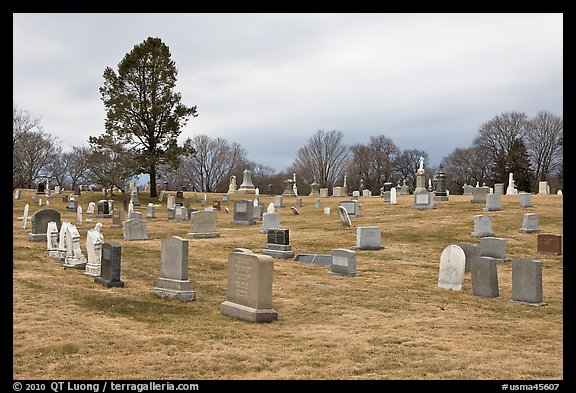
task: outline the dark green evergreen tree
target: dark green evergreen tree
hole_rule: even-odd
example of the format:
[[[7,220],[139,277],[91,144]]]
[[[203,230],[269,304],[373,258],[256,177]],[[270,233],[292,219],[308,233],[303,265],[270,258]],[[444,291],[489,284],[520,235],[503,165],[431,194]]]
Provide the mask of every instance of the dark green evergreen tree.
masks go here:
[[[177,76],[177,71],[168,47],[158,38],[149,37],[125,56],[118,66],[118,74],[108,66],[104,72],[105,83],[100,89],[101,97],[106,109],[105,131],[103,135],[89,138],[90,144],[107,147],[109,140],[116,140],[125,145],[127,153],[133,155],[133,174],[146,173],[150,175],[150,197],[157,197],[156,183],[157,165],[162,164],[170,164],[176,167],[181,157],[194,154],[194,150],[188,138],[181,147],[176,143],[182,129],[186,124],[190,116],[197,117],[197,106],[187,107],[181,103],[181,94],[174,92]]]
[[[517,138],[512,144],[508,156],[508,173],[512,172],[516,187],[518,191],[532,192],[531,188],[535,177],[534,173],[531,167],[529,155],[525,145],[521,138]]]

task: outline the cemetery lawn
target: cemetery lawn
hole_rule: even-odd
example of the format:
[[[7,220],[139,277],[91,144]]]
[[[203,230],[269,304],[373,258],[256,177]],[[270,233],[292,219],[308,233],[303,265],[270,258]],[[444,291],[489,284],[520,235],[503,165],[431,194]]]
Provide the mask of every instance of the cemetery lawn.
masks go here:
[[[124,241],[122,228],[110,228],[111,219],[84,214],[82,225],[77,226],[84,255],[87,230],[100,221],[105,242],[121,244],[121,277],[125,288],[106,288],[78,269],[63,268],[63,261],[45,256],[46,242],[29,242],[30,222],[22,229],[24,206],[29,203],[29,216],[45,207],[46,195],[41,195],[43,206],[32,200],[36,190],[22,190],[20,200],[13,199],[13,378],[23,380],[134,380],[139,379],[166,380],[285,380],[290,379],[345,380],[563,380],[563,255],[536,253],[537,233],[520,233],[524,213],[538,213],[540,232],[563,235],[563,197],[559,195],[532,195],[533,207],[520,208],[518,195],[501,196],[502,211],[483,211],[484,204],[471,203],[472,195],[450,195],[448,202],[435,202],[436,209],[414,209],[414,195],[398,195],[396,205],[384,204],[381,197],[360,197],[361,217],[351,218],[353,228],[342,226],[336,212],[341,197],[321,198],[321,208],[314,208],[314,197],[304,197],[299,216],[291,213],[295,198],[284,198],[285,208],[279,208],[281,227],[290,229],[290,243],[295,253],[329,254],[335,248],[354,249],[358,226],[381,226],[382,250],[356,250],[357,277],[344,277],[327,273],[330,267],[297,262],[292,259],[274,259],[273,304],[279,319],[270,323],[251,323],[221,315],[219,307],[226,298],[228,254],[237,246],[261,253],[267,236],[260,233],[261,221],[251,226],[232,224],[234,199],[252,199],[253,195],[232,195],[228,213],[219,210],[217,221],[218,238],[189,239],[189,278],[197,298],[189,303],[161,298],[151,293],[160,273],[161,239],[171,236],[188,237],[190,222],[167,220],[166,204],[140,191],[137,210],[147,222],[149,240]],[[532,259],[542,261],[543,307],[512,301],[512,262],[498,262],[499,298],[473,296],[470,272],[466,272],[463,291],[438,288],[439,260],[444,247],[458,243],[479,244],[479,239],[471,235],[475,214],[491,215],[495,236],[506,239],[506,256],[511,259]],[[76,212],[67,211],[60,195],[51,196],[49,208],[60,211],[62,219],[76,225]],[[84,212],[89,203],[104,199],[100,192],[84,192],[77,199]],[[145,218],[147,203],[157,203],[156,218]],[[223,194],[207,194],[208,207]],[[266,207],[275,197],[260,195]],[[122,207],[122,194],[114,197],[116,207]],[[331,207],[331,215],[324,215],[322,207]],[[199,202],[192,202],[190,206],[202,209]]]

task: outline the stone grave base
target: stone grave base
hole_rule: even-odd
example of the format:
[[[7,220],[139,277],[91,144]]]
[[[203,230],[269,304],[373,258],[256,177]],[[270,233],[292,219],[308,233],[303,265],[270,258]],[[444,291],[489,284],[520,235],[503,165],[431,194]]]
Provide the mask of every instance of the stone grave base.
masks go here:
[[[223,301],[220,306],[220,310],[221,314],[234,318],[250,322],[258,323],[265,322],[271,322],[278,319],[278,313],[273,309],[258,309],[227,301]]]
[[[291,245],[285,245],[269,243],[266,243],[262,252],[262,254],[272,256],[273,258],[284,259],[290,259],[294,257],[294,253],[292,249]]]
[[[28,238],[29,242],[30,241],[47,242],[47,235],[46,233],[42,234],[39,234],[29,233]]]
[[[124,287],[124,282],[120,280],[116,281],[112,281],[104,279],[100,277],[95,277],[94,279],[94,283],[98,283],[106,287]]]
[[[333,259],[331,255],[315,254],[302,254],[298,253],[294,258],[295,261],[312,264],[324,266],[330,266]]]
[[[65,258],[64,267],[65,268],[84,269],[85,269],[87,262],[80,259],[72,258]]]
[[[514,303],[526,304],[527,305],[539,307],[542,306],[546,306],[547,304],[543,302],[537,303],[522,301],[512,299],[511,302]]]
[[[163,278],[159,278],[158,282],[156,287],[151,290],[151,293],[160,297],[165,298],[172,300],[179,300],[184,302],[189,301],[195,300],[195,293],[192,289],[190,281],[186,280],[179,280]]]
[[[190,232],[192,233],[187,233],[187,238],[215,238],[220,236],[220,233],[218,232],[210,232],[198,233],[194,233]]]
[[[100,276],[101,270],[101,265],[97,265],[88,263],[85,268],[87,270],[83,273],[86,275],[92,276],[95,277]]]

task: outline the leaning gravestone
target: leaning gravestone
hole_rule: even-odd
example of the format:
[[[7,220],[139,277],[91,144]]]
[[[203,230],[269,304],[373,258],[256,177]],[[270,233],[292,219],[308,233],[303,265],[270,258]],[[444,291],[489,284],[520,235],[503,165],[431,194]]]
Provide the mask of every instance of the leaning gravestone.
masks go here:
[[[106,287],[124,287],[124,282],[120,280],[121,266],[121,246],[117,243],[104,243],[102,246],[102,253],[100,275],[94,278],[94,282],[102,285]]]
[[[47,233],[48,223],[52,221],[57,223],[57,227],[61,227],[61,214],[57,210],[51,209],[43,209],[34,213],[31,218],[32,231],[27,238],[31,241],[40,241],[47,242]]]
[[[364,227],[358,227],[356,234],[356,244],[355,248],[365,250],[379,250],[383,248],[381,245],[381,228],[378,226],[366,226]]]
[[[195,300],[195,293],[192,289],[191,283],[188,278],[188,240],[175,236],[162,239],[161,249],[160,276],[155,287],[150,291],[155,295],[173,300],[188,301]]]
[[[228,257],[227,278],[227,289],[226,300],[219,305],[221,314],[234,318],[254,323],[271,322],[278,319],[278,314],[272,307],[272,287],[274,267],[274,260],[271,256],[253,253],[239,252],[231,252]]]
[[[354,251],[345,249],[333,249],[330,253],[332,260],[330,274],[333,274],[345,276],[356,276],[356,254]]]
[[[462,290],[464,283],[464,277],[466,261],[466,256],[464,250],[460,247],[456,245],[449,245],[441,252],[440,260],[438,282],[438,287],[458,291]]]
[[[196,211],[191,214],[191,231],[187,233],[187,238],[212,238],[219,237],[220,233],[216,231],[217,219],[217,211]]]
[[[124,240],[148,240],[147,231],[147,226],[145,221],[140,219],[130,219],[123,222],[123,234]]]
[[[347,209],[342,206],[338,206],[337,209],[338,216],[340,221],[343,226],[348,227],[352,227],[352,225]]]
[[[542,292],[542,265],[540,261],[523,259],[512,259],[512,300],[532,305],[544,306]]]
[[[22,218],[22,229],[25,229],[26,227],[27,222],[28,218],[29,208],[29,204],[26,204],[24,208],[24,214]]]
[[[477,296],[494,298],[499,297],[498,279],[496,261],[495,259],[488,257],[478,256],[472,258],[470,266],[473,295]]]

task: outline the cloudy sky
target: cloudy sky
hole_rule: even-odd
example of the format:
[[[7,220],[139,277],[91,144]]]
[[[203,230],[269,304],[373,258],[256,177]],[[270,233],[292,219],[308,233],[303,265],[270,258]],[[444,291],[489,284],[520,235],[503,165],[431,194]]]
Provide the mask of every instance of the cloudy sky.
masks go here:
[[[317,130],[342,130],[347,145],[368,143],[371,136],[386,135],[401,149],[418,149],[428,152],[431,165],[437,165],[457,147],[470,147],[481,124],[504,112],[521,111],[532,117],[541,109],[563,117],[563,13],[325,13],[152,13],[13,13],[13,100],[20,109],[40,118],[43,130],[58,137],[65,152],[73,146],[88,146],[88,137],[103,134],[105,111],[99,92],[105,67],[117,69],[124,56],[149,37],[158,37],[168,46],[179,73],[175,91],[181,93],[183,105],[197,106],[199,117],[190,119],[180,139],[201,134],[223,138],[243,145],[250,160],[280,171],[286,169],[296,157],[297,152]]]

